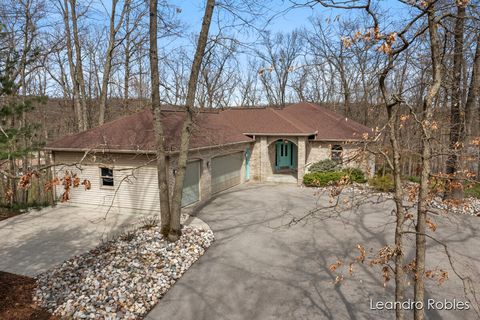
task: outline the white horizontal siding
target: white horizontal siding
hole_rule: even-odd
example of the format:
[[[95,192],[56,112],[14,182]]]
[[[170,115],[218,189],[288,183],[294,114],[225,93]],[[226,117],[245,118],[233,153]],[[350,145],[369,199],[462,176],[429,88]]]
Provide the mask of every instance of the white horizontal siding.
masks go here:
[[[65,170],[70,170],[78,175],[81,181],[88,179],[91,183],[91,190],[84,190],[83,186],[76,188],[72,188],[70,195],[70,202],[74,204],[84,204],[100,206],[111,206],[132,209],[154,211],[159,211],[159,198],[156,168],[150,165],[144,166],[148,159],[129,156],[121,156],[112,161],[101,161],[102,164],[86,161],[78,167],[76,166],[56,166],[56,173],[59,178],[63,177]],[[113,167],[114,183],[114,187],[101,187],[100,170],[101,165],[105,164]],[[56,154],[55,159],[56,163],[73,163],[79,159],[78,154],[68,153]],[[57,195],[60,196],[64,192],[63,185],[57,186]]]

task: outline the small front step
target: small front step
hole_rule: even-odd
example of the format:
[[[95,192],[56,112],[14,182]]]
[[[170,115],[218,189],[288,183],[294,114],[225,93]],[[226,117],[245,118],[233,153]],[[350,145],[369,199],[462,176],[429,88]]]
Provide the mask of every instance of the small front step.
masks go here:
[[[266,181],[268,182],[279,183],[292,183],[296,184],[297,182],[297,178],[291,174],[274,174],[274,175],[267,177]]]

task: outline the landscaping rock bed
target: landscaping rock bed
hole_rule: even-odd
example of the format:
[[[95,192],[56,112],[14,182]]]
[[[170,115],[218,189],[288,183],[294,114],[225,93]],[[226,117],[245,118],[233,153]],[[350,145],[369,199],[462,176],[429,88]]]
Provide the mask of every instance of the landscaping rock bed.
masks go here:
[[[475,216],[480,216],[480,199],[475,198],[471,197],[470,198],[466,198],[460,203],[456,203],[447,201],[443,201],[439,198],[434,199],[430,204],[431,207],[448,212],[446,213],[465,214]]]
[[[459,202],[451,201],[445,201],[440,197],[435,197],[429,204],[430,208],[438,210],[448,214],[463,214],[475,216],[480,216],[480,199],[472,197],[468,197]],[[342,192],[350,194],[354,194],[357,196],[367,197],[372,195],[381,197],[383,199],[393,199],[393,192],[380,192],[365,184],[353,184],[342,188]],[[335,187],[330,186],[325,188],[316,188],[319,190],[323,190],[329,193],[336,194]],[[405,189],[406,199],[408,196],[408,189]],[[417,201],[415,196],[415,201]]]
[[[214,240],[212,231],[188,227],[184,228],[180,239],[174,243],[167,242],[160,233],[160,228],[155,226],[136,230],[121,237],[103,244],[89,252],[66,261],[57,267],[37,276],[37,289],[34,296],[34,300],[54,314],[65,318],[86,319],[141,319],[196,260],[201,256]]]

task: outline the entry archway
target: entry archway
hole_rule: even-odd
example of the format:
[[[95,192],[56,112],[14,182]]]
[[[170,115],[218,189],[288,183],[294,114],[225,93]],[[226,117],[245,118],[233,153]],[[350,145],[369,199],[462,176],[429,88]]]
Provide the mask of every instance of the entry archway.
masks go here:
[[[296,171],[297,167],[297,158],[298,152],[297,147],[292,141],[285,139],[277,139],[273,145],[275,149],[275,162],[274,166],[275,170],[275,173],[288,172]]]

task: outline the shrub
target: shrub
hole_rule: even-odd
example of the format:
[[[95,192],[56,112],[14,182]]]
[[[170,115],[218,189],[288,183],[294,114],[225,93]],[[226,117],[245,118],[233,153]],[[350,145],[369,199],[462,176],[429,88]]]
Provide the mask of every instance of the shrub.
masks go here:
[[[420,183],[420,177],[416,176],[409,176],[407,179],[408,181],[416,183]]]
[[[382,176],[387,174],[391,174],[393,173],[391,168],[388,165],[384,164],[382,165],[378,165],[376,168],[376,175],[380,175]]]
[[[341,171],[334,171],[332,172],[316,172],[308,173],[304,175],[303,181],[306,186],[313,187],[324,187],[330,184],[330,183],[339,181],[342,177],[346,175],[346,173]]]
[[[367,182],[367,180],[364,173],[361,169],[357,168],[347,168],[342,171],[349,175],[349,177],[352,182],[363,183]]]
[[[121,241],[130,242],[134,239],[135,239],[136,235],[136,234],[135,230],[125,230],[120,236]]]
[[[141,222],[142,228],[146,229],[150,229],[155,227],[158,225],[159,221],[158,217],[156,216],[152,216],[150,217],[144,217]]]
[[[478,183],[474,185],[466,188],[465,191],[465,196],[472,197],[480,199],[480,183]]]
[[[337,170],[339,166],[338,163],[333,160],[329,159],[325,159],[317,162],[313,164],[309,167],[309,171],[312,172],[332,172]]]
[[[375,190],[383,192],[389,192],[394,190],[394,183],[392,175],[383,175],[385,176],[379,175],[377,175],[372,178],[369,181],[370,186],[374,188]]]
[[[364,175],[363,171],[357,168],[348,168],[341,170],[337,171],[319,172],[314,172],[308,173],[304,175],[303,181],[306,186],[319,187],[323,187],[328,185],[334,182],[340,181],[343,177],[348,176],[350,182],[365,183],[367,180]]]

